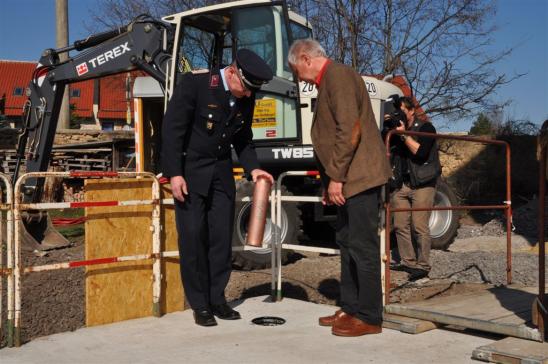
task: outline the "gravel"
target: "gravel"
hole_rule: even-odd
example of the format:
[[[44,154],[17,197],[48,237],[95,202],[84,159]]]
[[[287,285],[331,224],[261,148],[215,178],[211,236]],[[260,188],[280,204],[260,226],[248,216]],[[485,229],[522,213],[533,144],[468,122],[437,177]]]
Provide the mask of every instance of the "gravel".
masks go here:
[[[502,252],[474,251],[465,252],[437,251],[432,251],[431,257],[432,269],[430,276],[431,279],[450,279],[459,283],[486,283],[496,285],[501,285],[506,284],[506,253]],[[520,253],[512,255],[512,280],[514,284],[529,286],[536,286],[538,283],[538,257],[533,254]]]

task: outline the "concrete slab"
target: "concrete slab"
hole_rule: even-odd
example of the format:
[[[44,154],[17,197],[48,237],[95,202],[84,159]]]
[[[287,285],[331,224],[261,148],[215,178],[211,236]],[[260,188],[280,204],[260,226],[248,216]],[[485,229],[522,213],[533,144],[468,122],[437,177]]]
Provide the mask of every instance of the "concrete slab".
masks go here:
[[[92,327],[36,339],[18,348],[6,348],[0,351],[1,364],[22,363],[223,363],[419,363],[472,363],[471,354],[476,347],[491,343],[492,339],[438,329],[416,335],[412,335],[385,328],[382,334],[353,338],[333,337],[329,328],[317,326],[317,317],[334,313],[334,307],[290,299],[275,303],[269,302],[268,297],[264,296],[233,303],[244,319],[235,321],[220,321],[218,326],[205,328],[194,325],[191,311],[172,313],[159,318],[146,318],[102,326]],[[287,320],[284,325],[272,327],[256,326],[250,320],[259,316],[278,316]]]

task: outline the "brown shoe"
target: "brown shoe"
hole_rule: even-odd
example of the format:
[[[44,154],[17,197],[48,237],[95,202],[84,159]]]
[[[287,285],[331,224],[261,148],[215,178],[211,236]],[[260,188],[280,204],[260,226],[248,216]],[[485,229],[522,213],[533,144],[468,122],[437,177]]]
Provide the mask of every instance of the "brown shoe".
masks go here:
[[[337,321],[345,320],[351,316],[339,309],[333,315],[322,317],[319,318],[319,325],[322,326],[333,326],[334,322]]]
[[[357,318],[350,316],[350,319],[346,320],[343,322],[336,321],[332,328],[332,334],[339,336],[351,337],[360,336],[368,334],[377,334],[382,332],[382,325],[372,325],[365,322]]]

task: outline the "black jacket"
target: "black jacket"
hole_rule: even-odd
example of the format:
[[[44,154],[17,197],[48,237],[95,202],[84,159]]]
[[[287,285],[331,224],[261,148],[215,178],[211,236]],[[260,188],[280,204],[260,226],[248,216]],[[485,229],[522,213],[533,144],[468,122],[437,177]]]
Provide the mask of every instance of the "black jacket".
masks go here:
[[[412,154],[409,149],[399,138],[391,140],[391,162],[393,170],[393,178],[391,181],[391,189],[400,189],[403,182],[410,183],[411,187],[435,186],[438,174],[428,182],[416,183],[417,176],[411,175],[426,164],[436,163],[439,167],[439,159],[436,139],[423,136],[418,137],[412,136],[420,145],[416,154]],[[415,121],[408,130],[436,134],[436,131],[432,123],[428,122]],[[439,172],[441,175],[441,166]]]
[[[212,72],[196,74],[188,73],[182,76],[169,103],[163,120],[162,131],[162,170],[165,177],[183,176],[190,191],[206,196],[215,170],[221,179],[226,192],[233,196],[235,191],[231,155],[231,144],[232,144],[245,171],[249,172],[259,167],[258,161],[252,140],[253,136],[251,127],[255,97],[234,99],[235,105],[230,107],[231,93],[224,90],[222,79],[218,70]]]

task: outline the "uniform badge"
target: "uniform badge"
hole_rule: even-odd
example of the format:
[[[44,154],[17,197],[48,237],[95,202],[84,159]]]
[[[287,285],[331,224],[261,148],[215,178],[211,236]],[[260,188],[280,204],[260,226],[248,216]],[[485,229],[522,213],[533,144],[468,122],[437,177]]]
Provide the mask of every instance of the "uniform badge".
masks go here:
[[[214,126],[213,122],[209,121],[207,121],[206,124],[207,129],[210,131],[214,130],[213,129],[213,124]]]
[[[209,109],[210,108],[214,109],[218,108],[219,105],[215,104],[209,104],[207,105]]]
[[[210,78],[210,86],[211,88],[215,88],[219,86],[219,75],[215,74],[212,74]]]

